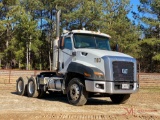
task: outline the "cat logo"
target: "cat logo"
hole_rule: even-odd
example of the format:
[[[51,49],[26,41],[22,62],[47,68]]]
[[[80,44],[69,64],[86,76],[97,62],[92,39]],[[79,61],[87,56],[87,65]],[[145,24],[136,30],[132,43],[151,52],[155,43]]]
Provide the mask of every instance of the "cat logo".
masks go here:
[[[122,69],[122,74],[128,74],[128,69]]]

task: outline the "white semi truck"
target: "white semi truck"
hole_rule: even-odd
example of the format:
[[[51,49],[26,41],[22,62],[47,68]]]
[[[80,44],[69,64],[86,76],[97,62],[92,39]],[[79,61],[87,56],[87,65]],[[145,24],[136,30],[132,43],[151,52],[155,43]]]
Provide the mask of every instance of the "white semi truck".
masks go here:
[[[88,97],[97,94],[110,97],[113,103],[117,104],[124,103],[128,100],[131,94],[137,92],[139,88],[139,85],[137,77],[137,67],[136,60],[132,57],[123,53],[117,52],[111,50],[109,42],[110,36],[107,34],[102,33],[98,31],[98,32],[84,30],[74,30],[63,33],[59,38],[59,12],[57,15],[57,38],[54,42],[53,59],[53,68],[55,72],[43,72],[38,75],[34,77],[19,77],[16,84],[17,93],[20,95],[28,95],[28,97],[42,97],[48,92],[53,92],[60,91],[64,94],[67,94],[67,98],[70,104],[79,106],[84,105],[87,101]]]

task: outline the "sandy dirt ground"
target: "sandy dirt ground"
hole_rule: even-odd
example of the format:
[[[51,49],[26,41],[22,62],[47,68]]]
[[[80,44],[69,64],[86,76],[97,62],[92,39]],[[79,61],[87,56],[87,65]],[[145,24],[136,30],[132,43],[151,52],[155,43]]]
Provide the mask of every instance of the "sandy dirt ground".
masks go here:
[[[75,106],[68,104],[67,97],[63,95],[60,95],[52,96],[48,94],[47,93],[46,98],[42,99],[33,98],[29,98],[25,96],[20,96],[16,94],[15,89],[10,89],[8,90],[4,89],[0,89],[0,120],[52,120],[106,120],[126,120],[124,119],[131,120],[160,120],[160,88],[141,88],[139,92],[135,94],[132,94],[128,102],[125,104],[116,105],[111,102],[110,98],[105,97],[93,98],[89,98],[87,104],[83,106]]]

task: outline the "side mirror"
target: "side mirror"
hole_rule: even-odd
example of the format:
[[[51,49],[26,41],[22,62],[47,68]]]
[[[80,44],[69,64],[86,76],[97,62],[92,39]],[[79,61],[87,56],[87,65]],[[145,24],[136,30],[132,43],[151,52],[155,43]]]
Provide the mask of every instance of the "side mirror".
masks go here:
[[[115,49],[118,53],[119,49],[119,45],[117,43]]]
[[[113,51],[117,51],[118,53],[119,49],[119,45],[117,44],[111,47]]]
[[[64,49],[64,37],[62,37],[60,38],[59,47],[60,49]]]

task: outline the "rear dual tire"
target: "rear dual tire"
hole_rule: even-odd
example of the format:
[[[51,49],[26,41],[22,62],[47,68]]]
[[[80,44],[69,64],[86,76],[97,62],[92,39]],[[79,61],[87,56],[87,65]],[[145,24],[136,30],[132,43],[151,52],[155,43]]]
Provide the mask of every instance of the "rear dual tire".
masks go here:
[[[47,92],[42,89],[37,90],[39,89],[38,88],[36,80],[34,77],[31,77],[28,81],[27,91],[28,95],[28,97],[39,98],[43,98],[45,95],[46,93]]]
[[[34,98],[38,97],[39,93],[37,89],[36,79],[33,77],[32,77],[28,80],[27,93],[28,93],[28,97],[33,97]]]
[[[27,86],[28,78],[26,77],[19,77],[16,83],[16,91],[18,95],[25,96],[27,95]]]

